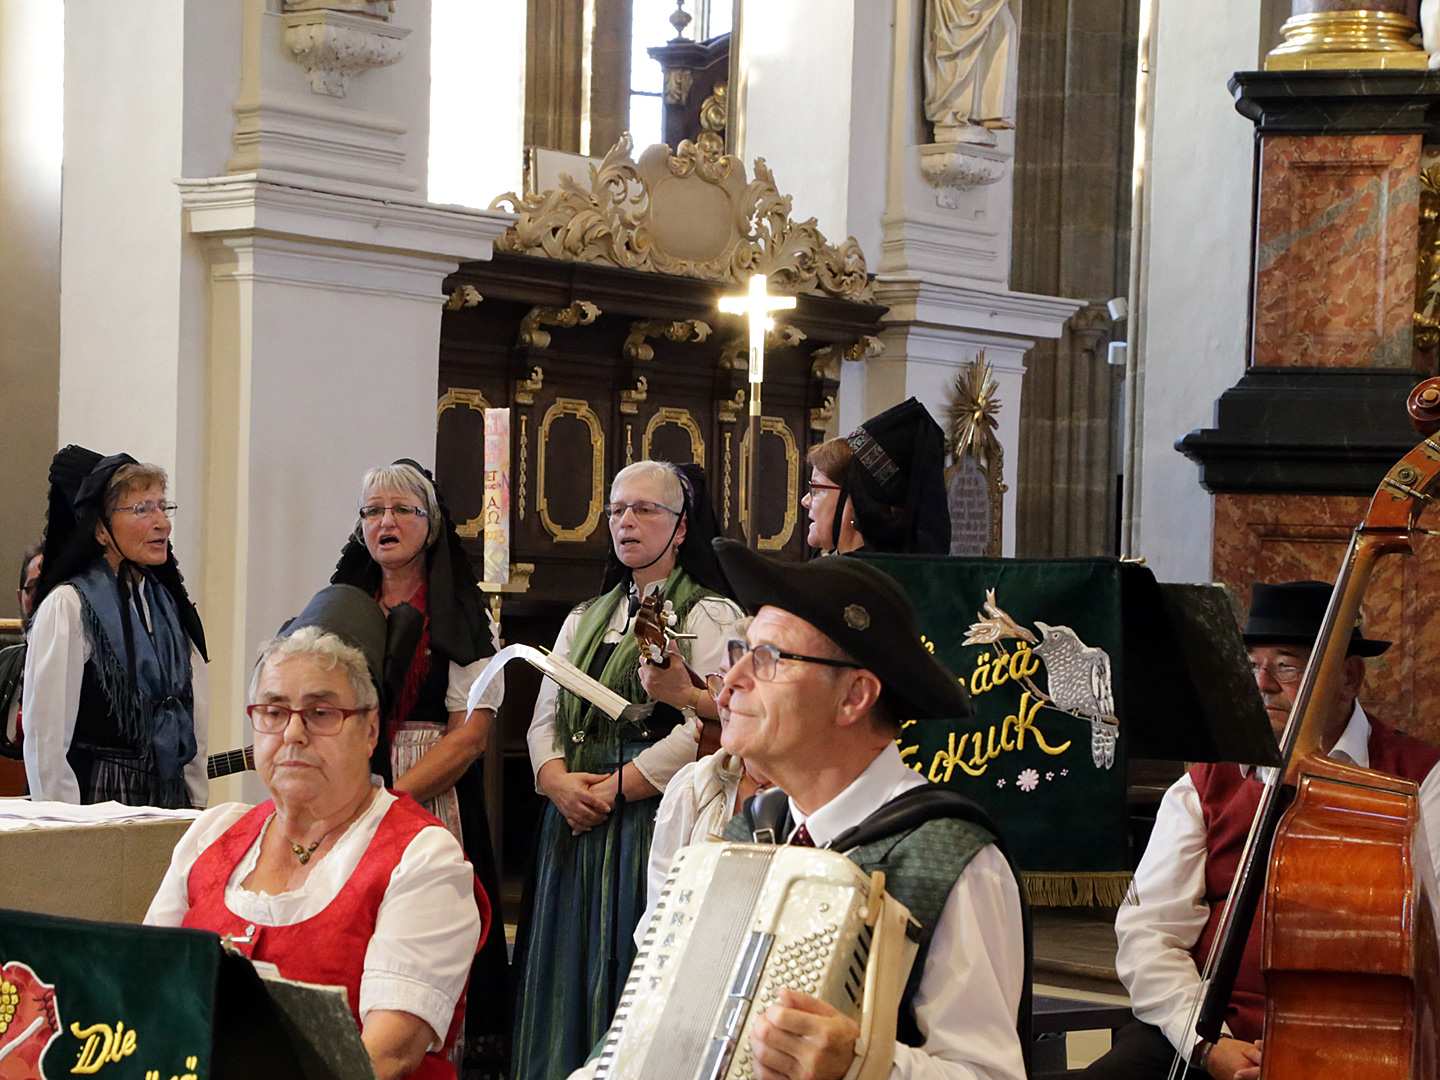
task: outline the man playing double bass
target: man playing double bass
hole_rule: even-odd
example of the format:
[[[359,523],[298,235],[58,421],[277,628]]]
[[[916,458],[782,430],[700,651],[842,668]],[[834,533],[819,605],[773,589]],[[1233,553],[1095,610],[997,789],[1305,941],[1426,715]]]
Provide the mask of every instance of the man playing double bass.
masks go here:
[[[1177,1052],[1190,1062],[1187,1080],[1208,1075],[1223,1080],[1256,1078],[1263,1050],[1264,984],[1261,968],[1261,919],[1253,923],[1228,1009],[1225,1036],[1212,1045],[1196,1036],[1192,1012],[1202,987],[1200,977],[1264,786],[1253,767],[1225,763],[1195,765],[1166,792],[1130,895],[1116,917],[1117,972],[1129,992],[1136,1020],[1117,1034],[1113,1048],[1083,1075],[1090,1080],[1165,1078]],[[1440,858],[1440,750],[1390,728],[1367,713],[1357,700],[1365,675],[1365,659],[1383,653],[1391,643],[1365,637],[1358,624],[1352,632],[1339,691],[1325,704],[1323,751],[1333,759],[1409,779],[1420,785],[1419,804],[1433,864]],[[1257,684],[1278,739],[1288,718],[1333,588],[1315,580],[1253,586],[1251,611],[1242,631]]]

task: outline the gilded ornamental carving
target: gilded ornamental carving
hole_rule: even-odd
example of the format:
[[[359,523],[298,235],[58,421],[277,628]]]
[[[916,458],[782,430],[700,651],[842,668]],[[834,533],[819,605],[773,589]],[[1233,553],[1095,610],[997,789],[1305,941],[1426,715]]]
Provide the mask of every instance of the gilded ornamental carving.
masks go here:
[[[559,187],[523,197],[511,192],[494,201],[491,209],[512,208],[520,218],[497,244],[495,250],[742,284],[754,273],[766,273],[774,286],[788,293],[814,293],[867,302],[873,297],[863,254],[853,237],[831,245],[811,219],[800,223],[791,219],[791,198],[781,194],[763,159],[755,160],[755,179],[747,181],[743,163],[735,156],[706,152],[686,140],[673,154],[663,144],[646,148],[637,162],[631,159],[632,143],[627,133],[590,173],[586,184],[562,174]]]

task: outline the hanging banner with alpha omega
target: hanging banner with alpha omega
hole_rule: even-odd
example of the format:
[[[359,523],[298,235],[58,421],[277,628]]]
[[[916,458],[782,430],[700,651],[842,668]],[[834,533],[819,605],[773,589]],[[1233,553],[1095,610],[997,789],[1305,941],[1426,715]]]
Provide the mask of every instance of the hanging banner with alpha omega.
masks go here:
[[[965,684],[973,714],[961,720],[905,721],[899,742],[903,758],[911,768],[976,800],[994,816],[1024,877],[1032,903],[1118,905],[1129,882],[1122,606],[1122,567],[1114,559],[1033,560],[876,555],[865,558],[897,579],[914,602],[925,645]]]

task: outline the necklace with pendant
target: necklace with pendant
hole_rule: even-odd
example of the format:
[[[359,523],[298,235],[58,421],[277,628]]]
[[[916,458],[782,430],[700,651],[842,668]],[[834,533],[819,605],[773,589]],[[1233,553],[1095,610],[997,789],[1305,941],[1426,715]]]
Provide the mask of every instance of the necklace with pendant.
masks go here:
[[[292,843],[291,848],[302,866],[308,863],[324,838],[313,842],[307,847],[303,847],[297,843]]]

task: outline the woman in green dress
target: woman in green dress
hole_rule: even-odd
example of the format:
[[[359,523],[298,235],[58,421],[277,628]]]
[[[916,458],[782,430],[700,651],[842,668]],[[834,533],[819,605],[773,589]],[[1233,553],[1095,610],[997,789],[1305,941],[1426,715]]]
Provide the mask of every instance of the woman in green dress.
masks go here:
[[[643,663],[631,629],[639,600],[657,593],[673,605],[678,630],[696,636],[681,645],[687,661],[702,675],[721,669],[726,645],[743,616],[738,607],[718,593],[724,584],[709,543],[717,531],[705,494],[704,472],[696,467],[641,460],[616,474],[606,511],[613,545],[602,594],[578,607],[566,618],[553,649],[631,702],[660,701],[679,710],[683,720],[659,739],[621,730],[601,712],[547,679],[542,685],[527,738],[538,790],[548,798],[542,821],[529,931],[522,952],[511,1080],[548,1080],[566,1075],[583,1063],[606,1029],[634,955],[632,932],[645,907],[646,869],[657,797],[677,770],[696,757],[699,719],[718,715],[709,693],[692,687],[678,663],[663,669]],[[616,812],[616,764],[624,756],[621,773],[624,804]]]

